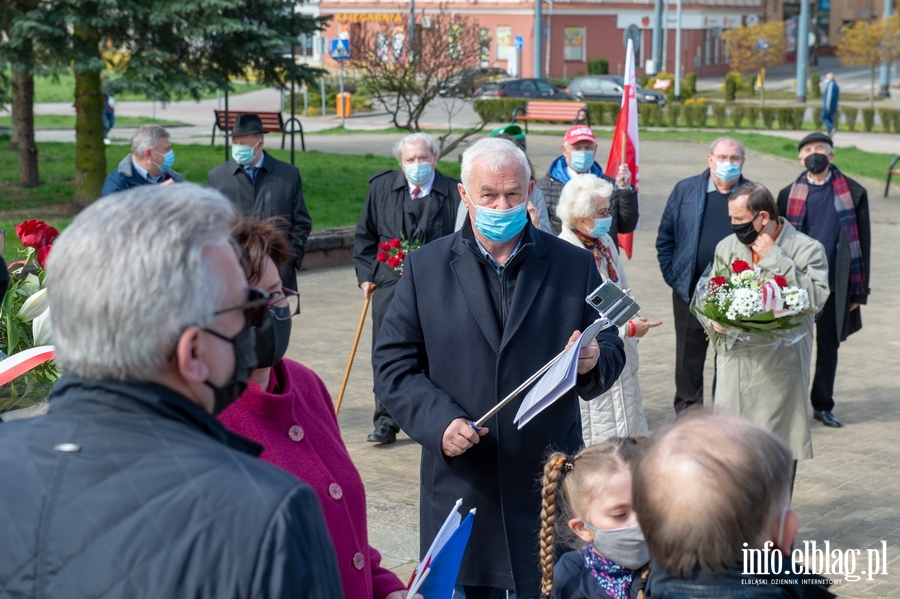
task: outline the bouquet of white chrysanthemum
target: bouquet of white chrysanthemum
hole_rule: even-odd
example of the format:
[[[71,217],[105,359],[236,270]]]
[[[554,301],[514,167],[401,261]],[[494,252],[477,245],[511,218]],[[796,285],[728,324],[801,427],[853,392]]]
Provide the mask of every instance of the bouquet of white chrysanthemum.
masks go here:
[[[776,275],[770,279],[762,278],[759,271],[744,260],[734,260],[727,262],[716,255],[716,263],[719,267],[714,273],[711,267],[699,281],[692,302],[691,309],[704,326],[710,338],[716,340],[724,336],[730,346],[735,340],[771,342],[785,340],[796,343],[805,333],[790,332],[800,324],[794,317],[809,310],[810,304],[807,292],[803,289],[790,285],[785,277]]]

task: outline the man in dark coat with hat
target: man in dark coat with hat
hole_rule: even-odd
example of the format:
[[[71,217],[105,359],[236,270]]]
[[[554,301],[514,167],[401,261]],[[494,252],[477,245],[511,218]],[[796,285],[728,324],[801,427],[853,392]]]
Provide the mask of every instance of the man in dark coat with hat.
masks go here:
[[[355,232],[354,257],[359,284],[365,298],[372,297],[372,327],[374,347],[384,316],[389,307],[402,272],[400,267],[393,267],[387,262],[378,260],[381,244],[389,244],[394,239],[407,241],[413,245],[424,244],[453,232],[460,197],[457,187],[459,181],[442,174],[436,170],[440,152],[432,137],[424,133],[413,133],[402,138],[394,145],[394,153],[402,170],[384,170],[372,176],[363,209]],[[374,430],[368,437],[369,442],[388,444],[395,442],[399,426],[375,396]]]
[[[232,158],[208,172],[208,185],[219,190],[245,214],[259,218],[280,217],[284,220],[292,251],[292,258],[282,270],[281,277],[285,286],[297,291],[296,271],[302,266],[305,245],[311,230],[312,221],[304,201],[300,174],[297,167],[276,159],[264,150],[264,137],[267,132],[263,128],[260,117],[255,114],[238,115],[234,129],[231,133],[233,144],[231,148]]]
[[[842,423],[833,414],[834,403],[833,394],[839,346],[848,336],[862,328],[860,306],[866,303],[869,293],[870,251],[871,239],[867,191],[857,182],[841,173],[833,163],[834,153],[832,139],[824,133],[814,132],[799,142],[799,160],[806,170],[793,183],[780,191],[778,198],[778,211],[797,229],[822,243],[827,253],[831,294],[816,322],[816,366],[810,395],[815,419],[830,427],[841,427]]]

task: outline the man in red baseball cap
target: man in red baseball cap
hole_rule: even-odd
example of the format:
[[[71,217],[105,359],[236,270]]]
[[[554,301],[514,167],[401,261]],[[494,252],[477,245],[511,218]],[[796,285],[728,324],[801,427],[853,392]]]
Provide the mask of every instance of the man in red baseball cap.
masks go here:
[[[594,158],[597,147],[596,139],[590,127],[583,125],[574,125],[566,131],[562,148],[563,155],[554,160],[545,176],[537,181],[537,187],[542,191],[545,198],[553,231],[557,236],[561,232],[562,224],[556,213],[562,189],[569,180],[578,174],[590,173],[603,178],[615,185],[616,189],[610,200],[610,212],[612,216],[612,222],[609,234],[617,244],[617,233],[629,233],[635,230],[639,216],[637,195],[631,183],[631,174],[626,164],[620,167],[615,180],[604,173]]]

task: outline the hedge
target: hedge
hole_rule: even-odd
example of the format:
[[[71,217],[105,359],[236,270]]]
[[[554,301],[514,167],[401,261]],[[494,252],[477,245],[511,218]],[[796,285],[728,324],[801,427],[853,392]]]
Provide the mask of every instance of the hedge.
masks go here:
[[[822,130],[820,107],[791,106],[761,107],[755,104],[721,103],[704,104],[691,100],[684,104],[672,103],[664,107],[649,103],[637,105],[640,127],[700,127],[765,129],[800,130],[809,117],[816,129]],[[862,127],[866,131],[874,131],[876,114],[885,132],[900,132],[900,109],[887,108],[869,109],[843,106],[840,111],[847,130],[855,131],[861,114]],[[513,110],[517,107],[525,109],[528,99],[507,99],[474,100],[474,109],[485,122],[510,122]],[[620,109],[620,104],[613,102],[586,102],[591,126],[615,125]],[[564,125],[568,121],[557,121]]]

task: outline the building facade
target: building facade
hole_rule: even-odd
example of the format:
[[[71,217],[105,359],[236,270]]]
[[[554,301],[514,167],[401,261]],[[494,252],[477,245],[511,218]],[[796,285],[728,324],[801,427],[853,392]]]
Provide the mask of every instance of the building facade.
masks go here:
[[[489,41],[489,52],[482,57],[482,66],[502,67],[513,76],[532,77],[570,78],[587,72],[587,61],[597,58],[607,58],[611,74],[622,73],[625,57],[625,35],[629,28],[634,36],[638,74],[644,74],[647,60],[652,59],[653,2],[648,0],[625,2],[550,0],[543,3],[543,73],[534,73],[534,0],[477,0],[440,2],[433,0],[416,0],[415,17],[418,24],[442,10],[466,15],[477,22],[482,38]],[[694,72],[699,76],[724,74],[729,70],[724,46],[720,38],[724,30],[762,19],[765,12],[764,0],[703,0],[684,3],[682,13],[682,74]],[[402,48],[405,25],[409,20],[410,5],[359,0],[320,0],[318,7],[322,15],[334,15],[322,34],[327,40],[342,36],[351,36],[354,28],[360,26],[377,27],[393,36],[393,43]],[[676,4],[670,3],[664,13],[664,63],[658,69],[674,74],[676,45]],[[522,51],[515,50],[515,39],[521,36]],[[324,66],[333,66],[327,58]]]

